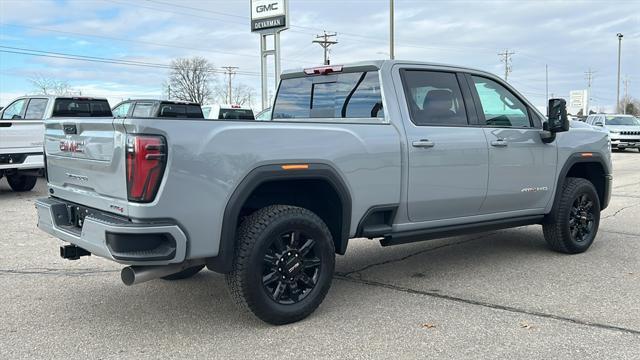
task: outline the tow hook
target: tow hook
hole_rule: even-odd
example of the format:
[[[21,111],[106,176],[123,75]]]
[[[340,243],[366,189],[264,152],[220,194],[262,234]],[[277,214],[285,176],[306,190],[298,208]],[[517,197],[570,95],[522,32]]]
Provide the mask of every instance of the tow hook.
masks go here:
[[[81,258],[79,257],[86,256],[90,256],[91,254],[90,252],[84,249],[74,245],[67,245],[65,246],[61,246],[60,249],[60,256],[65,259],[72,260],[77,260]]]

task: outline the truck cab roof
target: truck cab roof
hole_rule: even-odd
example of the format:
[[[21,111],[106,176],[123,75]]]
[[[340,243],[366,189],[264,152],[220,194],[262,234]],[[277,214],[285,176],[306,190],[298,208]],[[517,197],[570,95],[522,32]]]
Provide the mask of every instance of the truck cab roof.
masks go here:
[[[286,78],[311,75],[308,70],[334,67],[339,68],[343,68],[339,71],[346,71],[350,72],[355,71],[378,70],[387,67],[391,67],[397,64],[406,65],[415,65],[433,68],[446,68],[468,72],[480,73],[494,77],[495,75],[479,69],[449,64],[431,62],[400,60],[368,60],[366,61],[362,61],[342,64],[328,65],[318,65],[317,67],[305,68],[296,68],[285,70],[282,73],[281,78]]]

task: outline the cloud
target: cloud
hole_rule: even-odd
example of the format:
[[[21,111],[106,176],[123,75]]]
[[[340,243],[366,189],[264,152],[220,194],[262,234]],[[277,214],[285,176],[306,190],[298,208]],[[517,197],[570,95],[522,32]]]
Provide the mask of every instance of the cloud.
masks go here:
[[[396,58],[463,65],[501,74],[504,70],[497,53],[508,47],[514,52],[510,81],[539,107],[545,103],[545,64],[549,69],[549,92],[567,97],[570,90],[585,88],[584,72],[590,68],[596,71],[593,93],[602,104],[615,101],[617,32],[625,33],[623,44],[623,73],[632,79],[631,94],[640,97],[640,69],[635,65],[640,57],[640,9],[635,1],[396,1]],[[245,71],[260,72],[258,35],[249,33],[248,8],[246,1],[181,1],[173,6],[152,1],[128,3],[116,0],[83,2],[38,1],[38,7],[27,1],[0,1],[0,21],[4,23],[33,26],[83,34],[88,36],[3,27],[0,35],[3,45],[104,57],[168,64],[172,58],[198,55],[204,56],[217,66],[234,65]],[[290,5],[292,28],[282,33],[282,68],[297,68],[318,65],[322,60],[322,49],[311,41],[324,29],[338,32],[338,44],[331,48],[332,61],[342,63],[385,57],[388,52],[388,1],[338,1],[292,1]],[[75,86],[92,86],[91,91],[100,92],[100,85],[104,84],[105,93],[124,92],[156,93],[167,76],[167,70],[56,59],[20,57],[25,61],[15,61],[17,55],[0,54],[0,94],[18,93],[30,90],[22,78],[38,70],[54,77],[67,79]],[[235,80],[259,89],[259,77],[255,75],[237,75]]]

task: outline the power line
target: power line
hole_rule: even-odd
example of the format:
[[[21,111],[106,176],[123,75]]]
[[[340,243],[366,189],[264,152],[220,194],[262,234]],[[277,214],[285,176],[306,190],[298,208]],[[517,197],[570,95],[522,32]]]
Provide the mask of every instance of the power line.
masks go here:
[[[71,54],[66,53],[45,51],[32,49],[4,46],[0,46],[0,52],[33,56],[64,59],[82,61],[102,63],[121,65],[166,69],[172,69],[171,64],[164,64],[131,60],[125,60],[109,58]],[[236,73],[240,75],[253,76],[260,76],[260,74],[256,72],[244,71],[237,71]],[[223,74],[226,72],[221,69],[214,69],[209,72],[219,74]]]
[[[337,33],[328,33],[325,31],[323,31],[323,35],[316,35],[316,39],[311,42],[316,43],[320,45],[323,49],[324,54],[324,58],[323,65],[330,65],[330,60],[328,56],[329,47],[338,43],[338,41],[330,38],[337,37]]]
[[[217,18],[212,18],[190,13],[180,12],[164,8],[151,7],[142,5],[138,3],[125,3],[114,0],[103,0],[108,2],[130,6],[140,7],[157,11],[195,17],[207,20],[211,20],[219,22],[222,21],[236,24],[247,25],[243,22],[224,20]],[[493,51],[489,48],[463,46],[454,47],[432,46],[427,46],[409,43],[405,43],[400,46],[431,50],[470,51],[468,50],[481,51]],[[213,13],[218,15],[234,17],[248,20],[250,17],[234,14],[232,14],[195,7],[172,4],[163,1],[147,0],[159,4],[163,4],[176,7],[185,8],[195,11]],[[354,37],[360,39],[360,41],[367,41],[371,43],[386,44],[388,41],[375,37],[346,32],[340,32],[340,36]],[[296,33],[315,35],[312,32],[296,30],[294,29],[305,29],[313,31],[324,31],[319,28],[296,25],[291,25],[288,31]]]
[[[201,48],[188,47],[182,45],[167,43],[161,43],[142,40],[127,39],[115,37],[100,35],[86,34],[75,32],[31,26],[4,23],[0,23],[0,25],[21,28],[29,29],[46,32],[52,32],[91,38],[95,38],[142,44],[147,45],[171,48],[191,50],[216,54],[222,54],[236,56],[255,58],[255,54],[236,53],[217,50],[214,51]],[[304,63],[303,61],[290,59],[284,61],[293,62]]]
[[[503,62],[505,65],[504,80],[507,81],[508,77],[508,76],[512,71],[511,60],[511,56],[515,54],[515,52],[511,52],[507,49],[502,53],[498,53],[498,55],[502,57],[501,62]]]

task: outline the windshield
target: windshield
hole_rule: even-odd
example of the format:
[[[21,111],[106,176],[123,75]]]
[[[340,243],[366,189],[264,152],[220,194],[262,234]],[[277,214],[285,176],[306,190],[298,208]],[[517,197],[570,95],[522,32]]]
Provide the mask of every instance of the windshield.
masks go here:
[[[628,125],[626,126],[640,125],[640,120],[634,117],[630,116],[607,116],[605,122],[606,120],[606,125]]]

